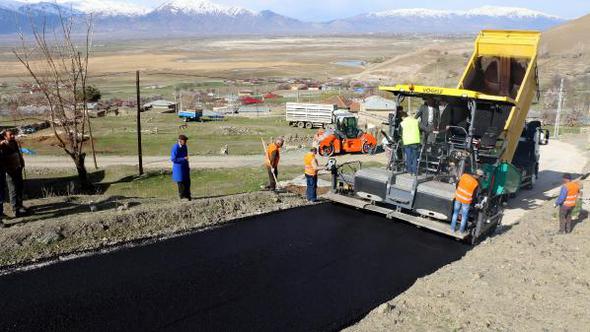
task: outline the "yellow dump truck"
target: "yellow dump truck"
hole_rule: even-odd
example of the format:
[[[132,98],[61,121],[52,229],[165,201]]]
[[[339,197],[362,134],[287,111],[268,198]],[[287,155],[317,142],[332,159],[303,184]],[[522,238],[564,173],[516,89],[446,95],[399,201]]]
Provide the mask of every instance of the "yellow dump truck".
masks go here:
[[[343,172],[344,166],[331,161],[330,166],[333,176],[333,191],[326,196],[333,201],[384,214],[389,218],[401,220],[460,239],[469,239],[475,243],[486,234],[494,230],[501,221],[503,213],[503,203],[524,184],[533,186],[538,173],[540,124],[536,122],[525,124],[527,115],[534,98],[538,95],[537,50],[541,33],[530,31],[486,31],[480,33],[475,43],[475,50],[456,89],[408,84],[379,88],[396,96],[398,105],[405,105],[406,99],[418,99],[419,111],[422,136],[416,174],[409,174],[406,170],[401,141],[400,114],[390,113],[390,129],[386,136],[392,149],[390,162],[386,168],[361,168],[352,174]],[[467,230],[463,232],[452,232],[450,226],[457,181],[463,173],[475,173],[482,169],[486,174],[481,180],[477,196],[471,209]]]

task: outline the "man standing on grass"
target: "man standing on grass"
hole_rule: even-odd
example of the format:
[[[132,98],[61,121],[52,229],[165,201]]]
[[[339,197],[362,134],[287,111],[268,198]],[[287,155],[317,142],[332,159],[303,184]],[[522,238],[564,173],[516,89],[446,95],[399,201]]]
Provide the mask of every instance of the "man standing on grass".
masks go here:
[[[187,145],[188,137],[184,135],[179,135],[177,144],[174,145],[171,152],[171,160],[173,164],[172,173],[172,179],[177,183],[180,199],[185,199],[190,201],[192,199],[190,187],[191,186],[189,161]]]
[[[0,143],[0,148],[2,151],[3,158],[2,158],[4,169],[6,173],[6,180],[8,187],[10,201],[13,211],[15,217],[20,217],[27,213],[27,211],[24,207],[23,203],[24,185],[23,173],[25,165],[24,159],[19,146],[16,140],[15,131],[10,129],[3,132],[3,139]]]
[[[317,186],[319,166],[318,162],[316,158],[317,152],[317,148],[314,147],[305,155],[304,160],[304,171],[306,179],[307,189],[306,194],[308,202],[317,202]]]
[[[4,219],[4,213],[3,206],[5,194],[6,179],[5,176],[6,176],[4,166],[5,163],[4,158],[4,151],[5,150],[0,147],[0,228],[2,228],[6,227],[3,221]]]
[[[556,207],[559,207],[559,219],[560,225],[559,232],[560,234],[567,233],[571,233],[572,229],[572,213],[577,203],[578,198],[580,193],[580,185],[578,182],[572,181],[572,175],[567,173],[563,175],[563,185],[561,188],[560,194],[555,204]]]
[[[278,177],[278,168],[280,157],[280,150],[284,143],[284,138],[278,138],[275,142],[268,145],[266,153],[266,166],[269,178],[269,185],[265,188],[274,191],[276,190],[276,180]]]

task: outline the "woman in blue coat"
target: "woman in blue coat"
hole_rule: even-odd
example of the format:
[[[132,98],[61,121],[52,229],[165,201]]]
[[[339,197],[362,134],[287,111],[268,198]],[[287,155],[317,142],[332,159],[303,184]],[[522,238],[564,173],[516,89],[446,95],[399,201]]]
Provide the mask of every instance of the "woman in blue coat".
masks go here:
[[[172,179],[177,183],[179,195],[181,199],[191,200],[191,194],[190,187],[191,183],[190,178],[190,172],[188,152],[187,145],[188,137],[184,135],[179,135],[177,144],[174,145],[171,152],[171,160],[173,164],[172,173]]]

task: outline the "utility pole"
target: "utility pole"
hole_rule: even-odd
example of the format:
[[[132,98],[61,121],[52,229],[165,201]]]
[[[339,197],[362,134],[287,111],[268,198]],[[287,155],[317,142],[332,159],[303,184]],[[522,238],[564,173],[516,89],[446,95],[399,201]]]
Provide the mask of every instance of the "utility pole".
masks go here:
[[[564,80],[562,77],[560,84],[560,86],[558,98],[558,106],[555,123],[554,132],[554,137],[556,140],[559,136],[560,119],[562,110],[563,98],[563,90]]]
[[[183,95],[182,90],[178,93],[180,93],[179,110],[180,111],[176,111],[178,112],[176,113],[184,111],[183,106]]]
[[[141,130],[141,111],[142,105],[141,107],[140,90],[140,74],[139,69],[136,73],[136,83],[137,105],[137,137],[138,159],[138,168],[140,176],[144,174],[142,159],[142,153]]]

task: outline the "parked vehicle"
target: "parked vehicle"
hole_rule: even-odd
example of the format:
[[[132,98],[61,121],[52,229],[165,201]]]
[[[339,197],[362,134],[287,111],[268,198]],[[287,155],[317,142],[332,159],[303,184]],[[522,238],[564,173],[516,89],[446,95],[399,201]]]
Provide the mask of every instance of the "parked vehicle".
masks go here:
[[[291,103],[286,103],[286,121],[288,121],[290,125],[299,127],[300,128],[304,128],[311,129],[315,127],[327,128],[335,122],[335,113],[337,109],[336,105],[324,104]]]
[[[201,109],[184,109],[178,112],[178,117],[182,119],[186,122],[195,121],[202,121],[203,114],[203,110]]]
[[[319,130],[316,137],[319,154],[323,156],[331,156],[335,154],[350,153],[362,153],[366,154],[373,153],[377,145],[377,140],[372,134],[363,132],[358,126],[358,120],[357,116],[349,112],[343,111],[337,111],[335,114],[335,124],[333,129]]]

